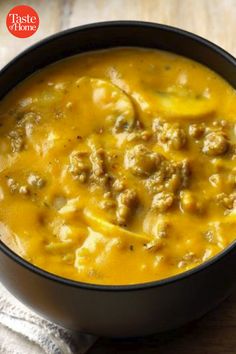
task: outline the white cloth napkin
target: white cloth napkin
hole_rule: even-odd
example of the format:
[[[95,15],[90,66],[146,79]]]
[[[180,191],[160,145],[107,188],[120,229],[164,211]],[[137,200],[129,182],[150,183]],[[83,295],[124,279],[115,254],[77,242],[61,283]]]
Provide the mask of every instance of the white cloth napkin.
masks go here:
[[[72,354],[85,354],[96,340],[96,337],[89,335],[75,333],[60,327],[42,318],[28,309],[15,298],[0,284],[0,353],[3,354]]]

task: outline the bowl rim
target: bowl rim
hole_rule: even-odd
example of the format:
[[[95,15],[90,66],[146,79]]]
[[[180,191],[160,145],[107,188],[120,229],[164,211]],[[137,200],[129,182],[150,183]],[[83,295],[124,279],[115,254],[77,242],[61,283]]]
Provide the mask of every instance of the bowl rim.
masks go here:
[[[27,270],[49,280],[53,281],[62,285],[69,286],[76,288],[106,292],[112,292],[117,291],[121,292],[142,290],[174,284],[175,282],[184,280],[192,276],[197,274],[221,261],[228,255],[236,251],[236,240],[234,241],[223,250],[208,260],[197,266],[189,270],[163,279],[151,281],[143,283],[139,283],[124,285],[108,285],[88,283],[69,279],[49,272],[38,267],[29,262],[10,249],[4,242],[0,240],[0,250],[8,257],[19,265],[24,267]],[[209,48],[216,52],[236,67],[236,58],[216,44],[200,36],[188,31],[175,27],[167,25],[145,21],[121,20],[117,21],[108,21],[91,23],[74,27],[58,32],[43,39],[30,46],[21,52],[6,64],[0,71],[0,75],[3,75],[5,71],[23,57],[56,39],[69,35],[75,32],[85,31],[89,29],[105,28],[114,26],[119,27],[127,26],[152,28],[174,33],[193,40],[197,42],[201,45]]]

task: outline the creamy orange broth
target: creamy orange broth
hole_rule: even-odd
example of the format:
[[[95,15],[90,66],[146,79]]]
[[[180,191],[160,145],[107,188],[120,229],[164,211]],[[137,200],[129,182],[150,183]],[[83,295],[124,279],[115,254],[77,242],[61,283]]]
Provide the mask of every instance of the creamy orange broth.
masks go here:
[[[99,284],[132,284],[161,279],[185,271],[202,263],[221,251],[236,239],[236,95],[234,89],[215,73],[195,62],[176,55],[160,51],[136,49],[117,49],[75,56],[49,66],[24,81],[8,94],[0,104],[0,234],[3,241],[16,252],[33,264],[50,272],[70,279]]]

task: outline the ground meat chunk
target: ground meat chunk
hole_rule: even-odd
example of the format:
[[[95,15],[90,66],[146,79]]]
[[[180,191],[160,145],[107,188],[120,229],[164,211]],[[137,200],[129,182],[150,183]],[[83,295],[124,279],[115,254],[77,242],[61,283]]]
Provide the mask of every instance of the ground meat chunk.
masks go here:
[[[92,164],[91,178],[94,184],[94,185],[106,188],[110,178],[107,172],[107,160],[109,160],[109,158],[106,153],[104,149],[101,146],[99,136],[95,134],[88,139],[88,144],[91,150],[90,158],[91,166]]]
[[[214,244],[221,248],[221,249],[226,247],[227,243],[224,238],[226,234],[232,233],[232,223],[223,221],[213,221],[208,223],[208,228],[203,234],[203,236],[210,244]]]
[[[89,161],[89,156],[88,152],[84,151],[74,151],[70,156],[70,161],[69,170],[73,177],[83,183],[87,180],[89,172],[91,167]]]
[[[226,213],[231,211],[232,209],[236,209],[236,192],[234,192],[229,194],[223,193],[221,193],[216,196],[217,203],[225,209],[226,209]]]
[[[114,209],[116,207],[116,203],[113,199],[109,198],[104,198],[99,204],[99,206],[102,207],[100,208],[105,210]]]
[[[228,150],[229,146],[229,142],[228,142],[227,138],[223,132],[212,132],[207,134],[204,140],[202,151],[206,154],[210,156],[216,156],[224,154]]]
[[[176,193],[179,189],[181,185],[181,177],[178,175],[180,174],[174,173],[171,177],[167,182],[166,181],[164,186],[166,190],[171,192]]]
[[[21,152],[19,151],[23,150],[25,144],[24,139],[24,135],[22,129],[18,129],[10,132],[9,134],[11,149],[13,153],[16,152]]]
[[[156,120],[153,125],[153,129],[156,134],[157,139],[158,143],[162,145],[165,149],[169,150],[170,149],[179,150],[185,147],[187,142],[187,136],[184,129],[180,127],[178,123],[172,124],[160,121],[161,120]]]
[[[151,228],[153,232],[150,233],[155,237],[152,240],[147,243],[144,244],[144,246],[146,250],[154,252],[159,250],[160,249],[165,245],[165,241],[168,236],[169,230],[171,225],[169,221],[163,220],[158,220],[158,222],[154,224],[154,225],[155,225],[155,230],[153,230],[153,226]]]
[[[153,173],[154,173],[160,164],[162,160],[162,156],[160,154],[151,151],[142,144],[140,144],[127,151],[125,158],[125,166],[126,168],[131,170],[133,174],[141,177],[145,177],[149,176]]]
[[[39,189],[43,187],[46,183],[46,181],[42,178],[36,174],[32,173],[31,173],[28,178],[27,181],[30,186],[35,187]]]
[[[32,135],[33,129],[35,124],[37,124],[40,122],[41,118],[37,113],[33,112],[26,112],[28,113],[24,113],[20,114],[20,118],[18,122],[17,123],[15,130],[12,130],[8,135],[10,140],[11,148],[12,152],[19,152],[24,149],[24,148],[26,144],[26,138]]]
[[[191,124],[189,127],[189,135],[192,137],[196,139],[200,139],[203,135],[205,131],[205,125],[204,123],[200,123],[198,124]]]
[[[177,126],[176,127],[172,127],[170,130],[169,128],[167,136],[169,138],[169,142],[168,143],[169,147],[174,149],[175,150],[179,150],[183,148],[186,144],[187,140],[185,131],[181,128]]]
[[[169,192],[163,192],[165,191],[158,193],[153,197],[152,206],[152,208],[159,211],[160,212],[164,212],[171,208],[174,202],[174,194]]]
[[[19,187],[18,183],[12,178],[8,177],[10,178],[7,178],[7,184],[12,194],[13,193],[15,192],[18,191]]]
[[[7,184],[9,188],[11,193],[18,193],[24,195],[26,195],[30,193],[29,189],[27,185],[20,185],[14,178],[8,177],[7,180]]]
[[[112,189],[116,192],[120,192],[124,190],[125,188],[125,183],[124,181],[120,179],[116,179],[113,184],[112,187]]]
[[[100,177],[105,174],[105,165],[104,160],[105,156],[105,152],[103,148],[99,148],[98,150],[94,151],[91,155],[91,160],[92,164],[93,172],[96,177]]]
[[[123,226],[127,224],[128,219],[131,215],[133,210],[135,210],[138,201],[137,194],[133,189],[126,189],[126,190],[120,193],[117,198],[117,212],[116,212],[118,224]]]
[[[99,185],[104,187],[105,186],[106,186],[109,179],[109,177],[107,173],[106,174],[105,154],[105,152],[103,148],[97,148],[99,149],[95,149],[90,156],[90,160],[92,164],[92,173],[93,173],[92,177],[94,182]]]
[[[212,230],[210,230],[206,231],[203,235],[204,237],[208,242],[213,244],[216,243],[215,238],[215,236]]]
[[[24,130],[24,132],[27,137],[31,136],[35,125],[40,123],[41,117],[41,116],[35,112],[26,112],[19,121],[17,125],[19,128],[23,128]]]
[[[189,160],[187,159],[186,159],[179,163],[178,162],[178,167],[181,178],[181,187],[184,188],[188,187],[190,181],[191,173],[191,164]]]
[[[166,159],[163,159],[157,172],[148,178],[145,182],[146,187],[150,193],[154,194],[163,191],[167,191],[175,193],[182,188],[186,188],[189,184],[191,173],[190,163],[187,159],[180,162],[170,161]]]
[[[181,268],[186,267],[194,263],[198,263],[200,260],[195,254],[194,252],[190,252],[186,253],[183,257],[181,261],[179,261],[178,266],[178,268]]]

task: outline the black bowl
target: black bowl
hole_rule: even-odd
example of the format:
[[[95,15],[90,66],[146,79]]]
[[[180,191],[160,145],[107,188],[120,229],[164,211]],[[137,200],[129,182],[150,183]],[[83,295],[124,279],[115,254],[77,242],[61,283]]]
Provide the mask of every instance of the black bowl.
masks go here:
[[[19,257],[0,241],[0,259],[1,279],[4,285],[18,298],[25,304],[45,317],[65,327],[98,335],[120,337],[141,336],[171,329],[178,327],[202,316],[230,294],[235,284],[236,276],[236,243],[234,243],[218,255],[200,266],[179,275],[162,280],[143,284],[123,286],[108,286],[92,285],[68,280],[48,273],[36,267]],[[193,59],[204,64],[218,73],[236,88],[236,60],[223,50],[211,43],[193,34],[167,26],[140,22],[108,22],[83,26],[62,32],[46,39],[31,47],[18,56],[5,67],[0,73],[0,97],[2,97],[19,82],[35,71],[53,62],[78,53],[94,50],[115,47],[129,46],[155,48],[170,51]]]

